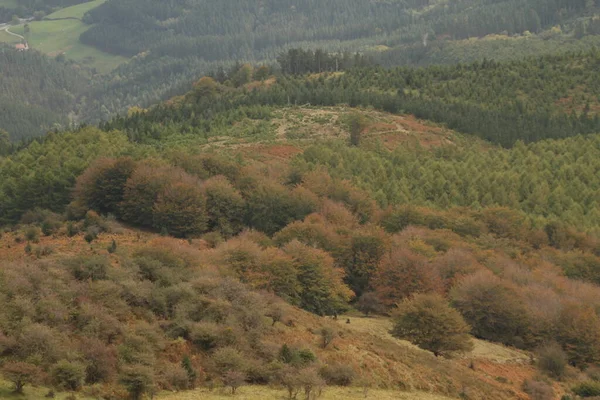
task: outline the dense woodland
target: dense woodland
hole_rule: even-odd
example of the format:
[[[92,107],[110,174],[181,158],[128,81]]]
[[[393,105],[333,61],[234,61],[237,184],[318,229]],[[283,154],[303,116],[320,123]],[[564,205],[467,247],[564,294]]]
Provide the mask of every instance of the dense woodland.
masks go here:
[[[85,79],[76,67],[53,60],[37,52],[18,52],[7,46],[0,45],[0,63],[2,70],[0,77],[1,106],[0,121],[0,127],[11,134],[11,139],[16,142],[33,137],[40,136],[56,126],[67,127],[69,122],[69,113],[74,114],[77,107],[78,97],[83,91],[86,85]]]

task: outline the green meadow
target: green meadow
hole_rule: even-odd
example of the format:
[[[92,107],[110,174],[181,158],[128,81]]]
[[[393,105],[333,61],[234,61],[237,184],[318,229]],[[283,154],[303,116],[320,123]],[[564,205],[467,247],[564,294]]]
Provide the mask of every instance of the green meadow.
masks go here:
[[[30,47],[38,50],[50,56],[56,56],[62,53],[69,59],[90,67],[96,68],[99,73],[105,73],[110,71],[127,60],[127,58],[106,53],[87,45],[82,44],[79,40],[79,36],[91,27],[78,20],[88,11],[102,4],[106,0],[97,0],[62,9],[45,17],[49,19],[68,18],[77,18],[73,19],[35,21],[29,22],[30,32],[25,34],[23,25],[10,28],[11,32],[26,36]],[[19,40],[3,32],[0,35],[0,41],[11,43]]]

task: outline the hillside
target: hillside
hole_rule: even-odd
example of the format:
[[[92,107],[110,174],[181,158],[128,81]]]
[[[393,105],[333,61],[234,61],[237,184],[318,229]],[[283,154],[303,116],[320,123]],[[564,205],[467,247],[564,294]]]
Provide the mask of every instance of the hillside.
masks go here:
[[[291,76],[243,65],[223,79],[204,77],[188,93],[148,109],[134,108],[126,116],[92,127],[48,135],[0,159],[0,218],[5,227],[0,238],[0,297],[6,306],[0,312],[0,349],[4,379],[14,381],[15,371],[27,371],[28,381],[59,391],[77,391],[81,396],[123,398],[158,392],[159,398],[207,398],[235,390],[249,398],[283,397],[287,390],[324,390],[324,398],[357,395],[368,387],[367,398],[416,398],[525,399],[540,391],[553,400],[594,379],[595,365],[600,362],[599,271],[600,254],[597,171],[599,134],[576,135],[575,127],[556,138],[547,134],[507,143],[501,138],[492,143],[407,114],[395,105],[415,97],[428,102],[452,81],[456,88],[440,99],[494,110],[510,103],[513,90],[544,75],[560,77],[578,59],[580,68],[548,90],[521,96],[522,109],[558,118],[589,102],[577,120],[595,122],[592,73],[596,52],[503,65],[490,63],[420,70],[368,67],[339,72]],[[469,328],[468,347],[446,359],[392,336],[396,307],[424,292],[434,295]],[[560,98],[572,82],[583,85],[575,100],[537,109],[539,102]],[[562,360],[560,376],[544,367],[548,347]],[[495,78],[504,95],[490,99],[474,76],[486,83]],[[520,68],[531,75],[501,85],[507,75]],[[25,393],[46,394],[26,384]],[[184,391],[176,395],[160,392],[166,390]]]

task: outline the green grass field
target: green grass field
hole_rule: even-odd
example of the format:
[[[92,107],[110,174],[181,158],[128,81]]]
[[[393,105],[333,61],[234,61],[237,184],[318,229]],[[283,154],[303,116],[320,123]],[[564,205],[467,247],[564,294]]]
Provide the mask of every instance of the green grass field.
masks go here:
[[[19,38],[9,34],[4,31],[0,31],[0,42],[4,42],[6,43],[13,44],[20,43],[20,39]]]
[[[96,68],[101,73],[109,72],[128,58],[108,54],[100,51],[93,47],[82,44],[78,37],[90,27],[78,20],[72,20],[46,21],[35,21],[30,23],[30,32],[27,36],[30,47],[52,56],[64,53],[67,58],[88,66]],[[82,18],[86,12],[102,4],[106,0],[97,0],[62,9],[46,17],[48,18]],[[15,42],[16,37],[12,37],[3,32],[0,36],[0,41],[11,43]],[[25,36],[24,25],[12,27],[10,31]]]

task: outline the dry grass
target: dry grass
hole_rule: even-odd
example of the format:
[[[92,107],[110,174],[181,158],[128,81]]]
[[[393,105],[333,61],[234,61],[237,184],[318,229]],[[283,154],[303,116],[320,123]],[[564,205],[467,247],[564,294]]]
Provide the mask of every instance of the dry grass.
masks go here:
[[[266,387],[256,386],[248,386],[238,389],[237,395],[231,395],[228,391],[222,390],[209,391],[205,389],[179,393],[163,393],[156,398],[163,400],[221,400],[225,399],[246,400],[283,400],[287,399],[287,393],[283,390],[274,389]],[[367,390],[366,392],[360,388],[339,388],[326,388],[319,400],[363,399],[382,400],[447,400],[450,398],[432,394],[419,392],[404,392],[389,390]],[[299,395],[298,398],[303,398],[303,395]]]

